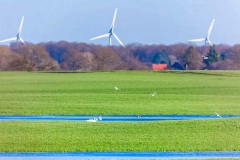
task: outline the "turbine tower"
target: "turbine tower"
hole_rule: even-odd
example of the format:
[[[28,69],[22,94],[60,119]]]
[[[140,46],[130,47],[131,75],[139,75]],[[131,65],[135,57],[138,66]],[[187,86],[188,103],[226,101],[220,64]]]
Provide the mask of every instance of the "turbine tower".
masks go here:
[[[124,45],[114,32],[114,30],[115,22],[117,13],[117,9],[116,7],[115,11],[111,27],[110,28],[109,32],[103,35],[89,39],[91,40],[100,39],[100,38],[109,37],[109,46],[113,45],[112,44],[112,40],[111,39],[112,35],[124,48],[125,46]]]
[[[21,32],[23,24],[24,18],[24,17],[23,15],[21,22],[17,35],[15,37],[7,39],[0,41],[0,43],[3,42],[13,41],[17,41],[18,43],[19,40],[23,43],[25,44],[24,40],[21,38]]]
[[[210,40],[210,36],[214,23],[215,19],[214,18],[209,28],[207,37],[198,39],[188,40],[190,42],[200,42],[205,41],[205,46],[208,42],[211,46],[213,46],[212,42]]]

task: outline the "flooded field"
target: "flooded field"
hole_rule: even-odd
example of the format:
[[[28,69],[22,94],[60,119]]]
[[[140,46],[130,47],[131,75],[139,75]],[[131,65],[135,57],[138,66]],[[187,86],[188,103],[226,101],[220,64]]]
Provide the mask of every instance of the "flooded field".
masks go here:
[[[93,122],[134,122],[151,121],[172,120],[187,120],[202,119],[206,119],[227,118],[240,118],[240,115],[189,115],[45,115],[25,116],[13,116],[9,115],[3,116],[4,115],[0,116],[0,121],[72,121]]]
[[[5,152],[0,152],[0,159],[3,160],[36,160],[44,159],[47,160],[62,160],[66,159],[71,160],[75,160],[79,159],[84,160],[104,160],[108,159],[121,160],[136,160],[145,159],[143,160],[152,159],[150,160],[159,159],[205,159],[226,158],[240,158],[240,152],[15,152],[9,153]]]

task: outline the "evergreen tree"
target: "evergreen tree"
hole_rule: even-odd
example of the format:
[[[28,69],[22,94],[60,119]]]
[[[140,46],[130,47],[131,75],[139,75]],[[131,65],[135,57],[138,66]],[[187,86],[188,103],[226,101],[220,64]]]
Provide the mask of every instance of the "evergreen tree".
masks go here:
[[[171,67],[171,64],[167,51],[163,49],[161,52],[158,52],[153,56],[152,63],[157,64],[167,64],[169,68],[170,65]]]
[[[226,59],[226,53],[224,52],[220,54],[220,58],[222,61]]]
[[[207,58],[202,61],[208,66],[213,63],[218,61],[219,59],[218,54],[215,48],[215,45],[211,46],[207,55]]]
[[[152,59],[152,63],[156,64],[160,64],[161,58],[160,59],[161,53],[159,52],[155,54]]]

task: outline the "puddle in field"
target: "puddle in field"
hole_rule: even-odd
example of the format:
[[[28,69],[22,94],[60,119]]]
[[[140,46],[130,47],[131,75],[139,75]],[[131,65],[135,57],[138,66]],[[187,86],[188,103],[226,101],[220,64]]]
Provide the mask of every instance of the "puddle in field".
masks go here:
[[[152,121],[173,120],[187,120],[202,119],[206,119],[227,118],[240,118],[240,115],[221,115],[221,117],[220,117],[216,115],[44,115],[24,116],[0,115],[0,121],[83,121],[88,122],[86,121],[95,122],[137,122]]]
[[[220,158],[240,158],[240,152],[0,152],[0,159],[3,160],[39,160],[43,159],[48,160],[64,160],[66,159],[71,160],[75,160],[79,159],[84,160],[128,160],[138,160],[142,159],[146,160],[163,159],[208,159],[213,158],[211,159]]]

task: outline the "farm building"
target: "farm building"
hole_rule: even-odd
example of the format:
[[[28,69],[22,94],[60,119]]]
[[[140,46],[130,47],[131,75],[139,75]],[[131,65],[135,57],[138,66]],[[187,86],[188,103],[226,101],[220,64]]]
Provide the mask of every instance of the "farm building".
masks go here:
[[[152,64],[152,69],[153,71],[166,70],[167,68],[167,64]]]

